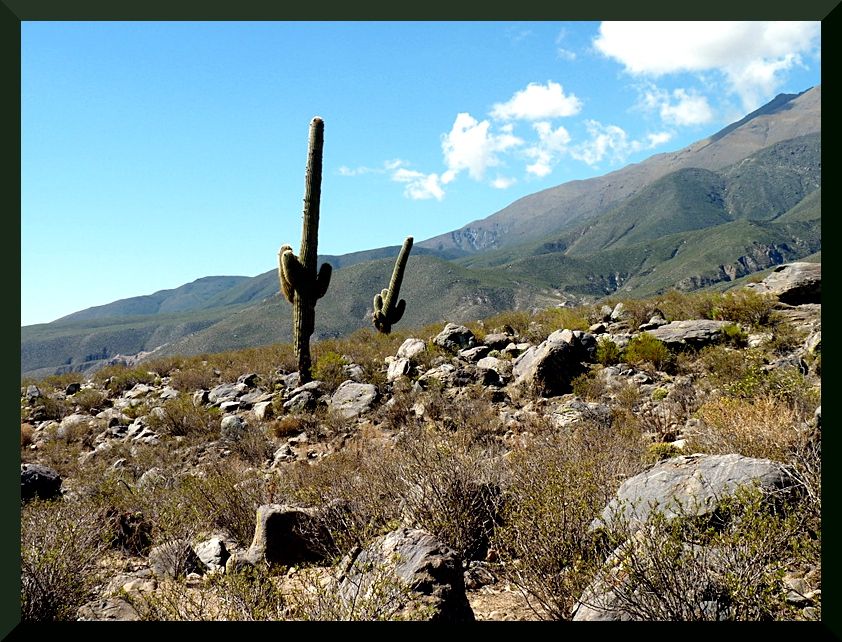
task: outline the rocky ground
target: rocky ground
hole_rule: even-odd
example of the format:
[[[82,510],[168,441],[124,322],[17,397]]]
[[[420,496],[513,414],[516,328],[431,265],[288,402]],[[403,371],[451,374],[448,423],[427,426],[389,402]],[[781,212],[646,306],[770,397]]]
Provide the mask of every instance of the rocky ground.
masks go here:
[[[297,372],[242,372],[236,379],[190,390],[176,374],[154,371],[136,384],[118,378],[72,382],[60,389],[44,381],[21,388],[23,597],[32,619],[54,611],[56,599],[75,606],[62,619],[388,619],[414,617],[452,621],[558,619],[751,619],[771,616],[757,602],[682,588],[685,605],[671,605],[669,587],[651,604],[632,588],[639,535],[661,527],[652,514],[688,524],[724,520],[729,494],[748,482],[774,502],[774,519],[787,519],[790,505],[810,503],[817,512],[821,412],[819,403],[821,338],[820,265],[791,264],[749,288],[758,296],[741,301],[742,324],[726,317],[671,320],[658,308],[639,323],[632,301],[601,308],[586,329],[559,328],[536,342],[506,324],[481,333],[451,323],[432,338],[410,337],[381,361],[375,377],[370,366],[338,361],[330,379],[300,384]],[[626,542],[604,554],[585,580],[537,555],[546,522],[569,528],[561,503],[534,495],[517,481],[529,463],[578,447],[563,463],[602,480],[570,532],[583,540],[600,532],[625,532]],[[774,619],[820,618],[822,569],[815,558],[758,561],[782,595]],[[683,544],[688,560],[721,575],[728,543],[741,538],[729,521],[707,545]],[[82,512],[93,517],[90,528],[108,528],[108,545],[82,546],[82,530],[67,544],[43,524],[82,524]],[[65,547],[65,563],[50,589],[37,582],[47,560],[37,552],[48,546]],[[774,297],[773,321],[749,318],[761,294]],[[581,544],[571,559],[587,561],[597,544]],[[624,558],[632,571],[618,577],[610,561]],[[637,574],[650,579],[654,566],[650,555]],[[796,533],[816,543],[816,531],[800,525]],[[586,483],[573,482],[567,491],[580,498]],[[534,488],[552,489],[545,469]],[[552,474],[563,480],[568,469],[555,462]]]

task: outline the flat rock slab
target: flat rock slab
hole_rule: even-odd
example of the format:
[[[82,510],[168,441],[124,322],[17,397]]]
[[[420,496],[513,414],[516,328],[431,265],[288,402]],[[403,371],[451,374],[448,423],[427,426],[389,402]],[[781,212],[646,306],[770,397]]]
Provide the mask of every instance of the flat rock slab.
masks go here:
[[[342,383],[330,399],[329,408],[346,418],[353,418],[358,416],[369,410],[377,397],[376,385],[370,384],[358,383],[350,380]]]
[[[726,321],[721,321],[701,319],[697,320],[688,320],[674,321],[653,329],[644,331],[663,342],[668,348],[699,347],[720,341],[724,336],[723,327],[734,324]]]
[[[617,512],[624,514],[632,523],[643,523],[654,510],[658,510],[668,517],[675,517],[679,515],[704,515],[713,513],[718,507],[721,498],[733,492],[739,485],[758,483],[761,489],[767,491],[789,491],[793,489],[793,479],[782,464],[766,459],[751,458],[736,454],[718,455],[695,454],[670,458],[623,482],[616,495],[602,512],[601,519],[595,520],[592,526],[611,525]]]
[[[775,295],[783,303],[794,305],[799,305],[808,303],[821,304],[821,263],[795,262],[778,266],[766,277],[760,282],[746,286],[758,293]]]

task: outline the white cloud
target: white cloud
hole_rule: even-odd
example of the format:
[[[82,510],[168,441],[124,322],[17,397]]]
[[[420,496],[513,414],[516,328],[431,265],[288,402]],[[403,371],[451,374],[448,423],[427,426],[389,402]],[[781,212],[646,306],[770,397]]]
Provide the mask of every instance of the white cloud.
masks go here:
[[[349,167],[344,165],[339,167],[337,171],[340,176],[356,176],[373,173],[378,174],[382,174],[404,166],[408,165],[407,161],[399,159],[392,159],[384,162],[382,167],[376,168],[361,166],[354,168]]]
[[[660,22],[603,22],[593,43],[597,50],[621,63],[632,74],[657,77],[667,74],[685,72],[698,73],[714,70],[724,73],[730,91],[739,95],[746,110],[752,110],[771,97],[783,81],[784,72],[801,63],[801,55],[814,52],[820,43],[820,22],[709,21],[705,22]]]
[[[574,61],[577,56],[575,52],[571,50],[566,49],[559,47],[557,50],[557,57],[564,60],[569,61]]]
[[[543,177],[551,173],[553,166],[560,155],[567,151],[567,146],[571,139],[570,135],[564,127],[560,126],[554,130],[548,121],[540,121],[533,124],[533,128],[538,134],[538,142],[525,150],[526,156],[535,160],[525,168],[527,172],[539,177]]]
[[[632,154],[644,150],[653,148],[671,139],[671,134],[667,132],[648,134],[645,140],[638,140],[630,139],[626,131],[615,125],[605,125],[595,120],[588,120],[585,124],[591,139],[569,148],[569,152],[572,157],[582,161],[591,166],[595,166],[606,158],[613,163],[622,163]]]
[[[580,100],[573,94],[565,95],[561,85],[549,80],[545,86],[538,83],[529,83],[526,88],[515,93],[508,102],[494,104],[490,114],[493,118],[500,120],[538,120],[575,115],[581,110],[582,105]]]
[[[714,115],[706,97],[693,90],[689,91],[681,88],[673,90],[671,94],[667,91],[651,85],[642,96],[641,103],[644,108],[658,110],[662,120],[667,123],[680,126],[695,125],[707,123],[713,120]]]
[[[436,173],[427,174],[401,167],[395,170],[391,177],[393,181],[405,184],[404,195],[413,200],[422,200],[434,198],[440,202],[444,197],[444,192],[440,184],[440,178]]]
[[[498,176],[491,182],[491,186],[498,189],[506,189],[512,186],[517,182],[515,178],[511,177],[504,177]]]
[[[454,180],[460,171],[467,170],[473,180],[482,180],[488,167],[498,166],[500,162],[498,154],[518,145],[522,144],[522,140],[507,131],[497,134],[490,132],[490,122],[486,120],[479,122],[467,113],[458,113],[450,132],[442,136],[442,149],[447,170],[441,175],[441,183],[446,184]]]

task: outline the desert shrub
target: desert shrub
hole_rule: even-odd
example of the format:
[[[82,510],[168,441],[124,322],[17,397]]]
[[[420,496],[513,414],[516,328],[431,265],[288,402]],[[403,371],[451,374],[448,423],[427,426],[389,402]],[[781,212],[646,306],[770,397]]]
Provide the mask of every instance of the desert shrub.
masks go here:
[[[166,400],[161,407],[164,413],[158,414],[152,411],[147,417],[147,421],[152,429],[170,436],[200,436],[212,438],[219,428],[220,412],[218,408],[195,405],[189,395],[182,394],[174,398]]]
[[[586,316],[583,310],[579,308],[556,307],[544,309],[538,312],[535,316],[534,321],[539,324],[548,335],[557,330],[561,329],[565,329],[587,331],[590,325]]]
[[[189,583],[183,578],[167,580],[159,583],[158,591],[148,593],[134,593],[126,597],[143,621],[276,621],[288,619],[288,607],[277,577],[273,576],[267,568],[256,566],[233,573],[207,575],[198,583]]]
[[[533,320],[530,312],[525,310],[511,310],[499,313],[484,320],[484,326],[491,329],[491,330],[507,326],[513,330],[517,336],[522,337],[530,330],[530,324]]]
[[[647,363],[651,364],[658,370],[665,370],[673,363],[673,356],[664,343],[652,335],[646,332],[641,332],[630,340],[623,353],[623,359],[632,364],[639,365]]]
[[[318,434],[318,423],[315,417],[311,414],[293,414],[291,415],[285,415],[273,421],[269,422],[267,428],[269,433],[276,438],[283,439],[305,432],[308,436]]]
[[[41,408],[41,417],[46,420],[54,420],[59,421],[72,412],[72,407],[66,399],[59,397],[54,397],[49,395],[45,395],[37,399],[34,403],[33,410],[39,407]]]
[[[343,368],[348,363],[344,357],[332,351],[317,352],[313,369],[313,378],[324,382],[331,391],[335,389],[348,378]]]
[[[782,367],[765,370],[760,367],[751,367],[739,378],[725,385],[724,390],[727,395],[738,398],[749,399],[766,395],[774,397],[788,404],[803,416],[807,416],[820,404],[820,389],[812,385],[797,367]]]
[[[693,507],[673,507],[678,517],[668,517],[659,510],[652,511],[642,526],[626,517],[631,511],[616,515],[607,534],[614,552],[596,575],[596,589],[583,596],[582,601],[593,608],[606,608],[596,594],[610,585],[612,593],[611,607],[628,615],[632,620],[661,621],[739,620],[748,621],[791,619],[795,610],[786,603],[786,589],[781,579],[788,565],[810,557],[817,561],[819,544],[802,530],[800,517],[789,508],[781,510],[758,488],[743,485],[731,495],[719,498],[719,508],[710,519],[696,517]]]
[[[68,398],[69,402],[78,406],[81,411],[88,413],[95,414],[93,411],[102,408],[108,396],[103,392],[92,388],[86,388],[80,390],[72,396]]]
[[[206,362],[187,367],[183,366],[170,372],[170,386],[179,391],[187,393],[192,393],[193,391],[212,388],[219,384],[220,380],[213,367]]]
[[[604,336],[599,338],[597,342],[596,359],[597,363],[604,365],[612,365],[617,363],[620,361],[621,351],[617,344],[610,339]]]
[[[33,435],[34,429],[32,425],[24,423],[22,422],[20,432],[20,448],[28,448],[33,442]]]
[[[21,508],[21,593],[20,597],[21,619],[26,622],[63,621],[75,620],[77,608],[93,597],[95,587],[101,580],[101,571],[98,565],[106,545],[101,536],[99,519],[85,504],[71,501],[40,502],[33,501]]]
[[[261,466],[272,460],[275,449],[273,442],[268,438],[266,428],[262,425],[247,425],[245,429],[242,433],[231,445],[232,452],[245,463],[255,466]]]
[[[787,461],[791,452],[802,438],[797,427],[800,420],[799,414],[786,401],[771,395],[761,395],[748,398],[720,397],[704,403],[696,413],[702,423],[694,432],[689,443],[693,450],[717,454],[739,453],[745,456]]]
[[[745,347],[748,343],[748,336],[739,325],[731,323],[724,326],[722,329],[723,338],[726,343],[739,347]]]
[[[705,347],[699,351],[696,361],[696,365],[713,380],[716,385],[725,385],[737,381],[751,372],[759,372],[760,368],[763,363],[763,355],[761,351],[756,349],[739,350],[727,345],[720,344]]]
[[[572,391],[574,394],[586,400],[596,401],[600,400],[607,391],[607,385],[604,379],[599,376],[597,370],[592,370],[576,377],[571,381]]]
[[[83,373],[75,372],[68,372],[70,373],[65,373],[50,375],[44,378],[42,383],[55,389],[63,391],[71,384],[76,383],[80,384],[84,382],[85,377]],[[30,381],[30,383],[38,383],[34,381]]]
[[[749,289],[741,288],[724,293],[715,298],[714,307],[712,311],[711,318],[719,320],[726,320],[752,327],[759,327],[768,325],[771,321],[776,298],[770,295],[760,294]]]
[[[802,345],[806,337],[804,333],[796,329],[792,323],[785,321],[780,321],[775,323],[772,329],[772,338],[762,344],[764,348],[776,354],[785,354],[791,352]]]
[[[543,619],[567,620],[571,618],[574,606],[590,579],[594,564],[601,562],[599,540],[590,530],[590,525],[616,490],[621,479],[641,471],[644,444],[637,433],[621,429],[606,431],[595,425],[581,424],[576,431],[563,433],[543,433],[517,447],[508,458],[510,479],[507,487],[501,525],[496,531],[494,544],[505,564],[505,578],[524,593],[536,614]]]
[[[716,297],[715,293],[703,292],[684,293],[674,290],[670,290],[660,297],[657,304],[667,319],[671,321],[694,319],[712,319]]]
[[[663,460],[682,455],[683,451],[671,443],[659,442],[650,445],[644,457],[644,462],[647,464],[653,464]]]
[[[107,381],[107,389],[113,394],[120,394],[130,389],[139,383],[150,384],[154,384],[158,376],[153,372],[149,372],[146,367],[130,368],[120,365],[108,366],[96,372],[93,377],[94,381],[103,384]]]

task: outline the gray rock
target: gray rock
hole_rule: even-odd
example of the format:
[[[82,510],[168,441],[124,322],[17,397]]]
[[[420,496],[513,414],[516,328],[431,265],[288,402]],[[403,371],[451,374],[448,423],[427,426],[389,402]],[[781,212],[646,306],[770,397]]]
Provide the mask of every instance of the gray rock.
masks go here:
[[[157,467],[152,467],[143,473],[136,483],[137,487],[143,489],[148,489],[166,485],[168,481],[161,468]]]
[[[129,399],[136,399],[147,396],[153,389],[148,385],[143,383],[137,383],[128,391],[123,394],[123,397]]]
[[[365,373],[363,369],[360,365],[351,363],[353,364],[344,365],[343,368],[346,377],[351,380],[358,382],[363,382],[365,379]]]
[[[163,400],[174,399],[180,394],[179,391],[169,386],[165,386],[159,395],[159,398]]]
[[[31,384],[26,387],[25,395],[28,402],[31,402],[43,396],[42,392],[35,384]]]
[[[615,305],[608,319],[612,322],[616,322],[624,320],[628,317],[628,313],[625,305],[621,301]]]
[[[477,368],[481,370],[492,370],[503,376],[507,376],[511,374],[512,370],[512,364],[510,361],[504,360],[494,357],[488,356],[489,357],[484,357],[477,362]]]
[[[595,335],[604,333],[607,331],[607,327],[606,323],[602,322],[598,322],[593,324],[589,327],[588,332]]]
[[[448,323],[442,331],[433,339],[433,343],[451,352],[457,352],[462,349],[474,347],[477,343],[473,333],[469,329],[464,326]]]
[[[196,554],[205,566],[212,570],[217,569],[224,568],[230,554],[223,540],[217,537],[215,537],[197,544],[195,548]]]
[[[612,524],[616,515],[624,515],[632,525],[645,522],[651,512],[657,509],[669,518],[681,515],[705,515],[713,513],[717,509],[720,498],[735,490],[737,486],[757,482],[763,490],[771,492],[789,493],[795,490],[793,478],[782,464],[770,460],[745,457],[737,454],[719,455],[694,454],[670,458],[623,482],[616,495],[605,508],[600,517],[592,523],[592,527]]]
[[[294,372],[289,374],[281,376],[280,380],[286,389],[293,389],[299,386],[300,376],[298,372]]]
[[[383,584],[383,577],[390,578],[398,594],[401,586],[409,591],[410,602],[406,607],[407,612],[416,614],[419,607],[429,609],[428,620],[443,622],[473,622],[475,618],[466,596],[461,560],[454,551],[425,530],[401,528],[377,539],[355,556],[347,556],[343,561],[344,576],[337,590],[342,600],[349,603],[372,590],[375,585]],[[395,595],[396,602],[401,596]]]
[[[675,349],[688,346],[697,348],[717,342],[724,338],[723,328],[731,322],[699,319],[700,320],[688,320],[674,321],[651,330],[645,331],[661,341],[669,348]]]
[[[600,315],[602,320],[606,322],[610,320],[613,310],[612,306],[604,305],[600,309]]]
[[[489,346],[480,345],[475,347],[462,350],[458,353],[458,356],[470,362],[475,362],[488,354],[490,350]]]
[[[130,422],[128,417],[123,414],[121,410],[114,408],[108,408],[96,414],[96,418],[104,420],[109,428],[119,425],[127,426]]]
[[[256,373],[248,373],[239,376],[237,380],[237,384],[244,384],[247,388],[252,388],[256,386],[260,376]]]
[[[62,419],[56,432],[56,437],[63,439],[69,437],[78,429],[87,429],[90,425],[92,419],[90,415],[74,413],[65,417]]]
[[[28,501],[37,497],[45,500],[54,499],[61,496],[62,478],[56,470],[40,464],[21,464],[20,473],[21,497],[22,501]]]
[[[225,440],[236,441],[242,437],[246,429],[246,425],[242,418],[236,415],[225,415],[220,422],[220,437]]]
[[[409,373],[410,369],[410,360],[407,358],[396,358],[389,364],[387,372],[387,381],[392,382]]]
[[[491,350],[498,350],[502,349],[509,344],[513,342],[513,338],[512,335],[505,333],[490,333],[485,336],[483,343]]]
[[[292,449],[288,443],[287,443],[276,450],[273,456],[273,461],[270,468],[277,468],[280,464],[297,459],[296,453]]]
[[[551,396],[571,392],[571,380],[585,371],[583,363],[595,360],[596,340],[593,335],[579,331],[564,330],[554,331],[544,342],[527,350],[513,362],[513,373],[516,385],[523,385],[541,396]]]
[[[304,562],[322,561],[329,552],[331,539],[316,509],[306,509],[277,504],[261,505],[257,510],[255,533],[251,545],[245,553],[233,555],[226,564],[227,571],[240,569],[243,565],[255,565],[265,562],[271,565],[282,565],[287,566]]]
[[[376,387],[372,384],[366,384],[349,381],[345,381],[339,386],[329,402],[329,408],[333,411],[338,413],[346,418],[351,418],[359,416],[371,408],[377,397],[377,392]]]
[[[771,294],[776,296],[780,302],[792,305],[798,305],[810,303],[821,304],[821,263],[795,262],[778,266],[765,278],[759,283],[750,284],[746,287],[762,294]]]
[[[641,331],[651,330],[660,327],[669,323],[669,322],[660,315],[656,314],[646,323],[640,325],[638,329]]]
[[[310,392],[313,396],[317,397],[325,393],[326,387],[324,382],[319,380],[314,380],[291,390],[288,396],[291,397],[302,392]]]
[[[149,553],[149,565],[155,575],[161,577],[169,577],[173,578],[185,576],[191,573],[204,574],[206,567],[186,540],[172,540],[151,549]]]
[[[218,405],[224,402],[236,400],[240,396],[246,392],[248,388],[244,383],[226,383],[215,387],[209,391],[208,396],[209,402],[214,405]]]
[[[290,397],[283,405],[284,410],[290,413],[298,413],[309,412],[315,409],[317,402],[317,397],[312,391],[304,390]]]
[[[78,393],[81,388],[81,384],[78,382],[74,382],[67,385],[65,389],[65,395],[72,395]]]
[[[530,348],[532,344],[528,342],[523,342],[519,343],[510,343],[503,348],[501,352],[504,356],[515,357],[522,354]]]
[[[239,401],[224,401],[219,406],[220,411],[224,414],[227,413],[233,413],[241,409],[241,405]]]
[[[402,343],[397,352],[396,357],[407,359],[411,361],[422,353],[426,351],[426,345],[423,340],[415,338],[408,338]]]
[[[199,406],[204,405],[209,403],[209,390],[198,390],[193,393],[192,399],[195,406]]]
[[[258,421],[264,421],[272,418],[274,414],[273,406],[271,401],[263,401],[253,405],[252,411]]]
[[[124,599],[116,597],[111,598],[100,599],[89,602],[81,606],[77,612],[77,621],[140,621],[140,616],[131,604]]]

